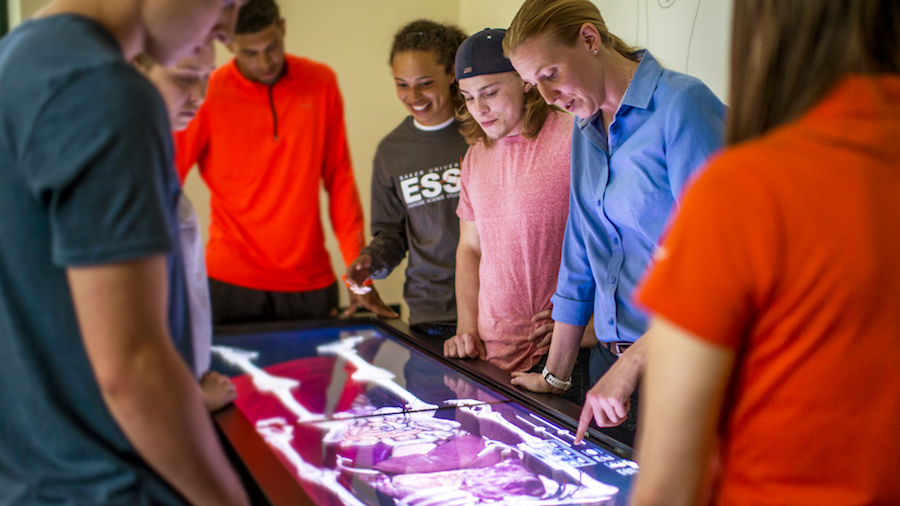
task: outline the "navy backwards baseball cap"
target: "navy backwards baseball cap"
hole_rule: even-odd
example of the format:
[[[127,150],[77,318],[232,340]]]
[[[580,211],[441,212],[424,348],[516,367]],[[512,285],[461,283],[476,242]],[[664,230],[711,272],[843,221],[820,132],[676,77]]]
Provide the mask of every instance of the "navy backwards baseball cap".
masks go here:
[[[504,55],[502,45],[506,30],[502,29],[485,29],[466,39],[460,46],[457,52],[455,62],[455,76],[457,81],[466,78],[481,75],[503,73],[515,70],[510,61]]]

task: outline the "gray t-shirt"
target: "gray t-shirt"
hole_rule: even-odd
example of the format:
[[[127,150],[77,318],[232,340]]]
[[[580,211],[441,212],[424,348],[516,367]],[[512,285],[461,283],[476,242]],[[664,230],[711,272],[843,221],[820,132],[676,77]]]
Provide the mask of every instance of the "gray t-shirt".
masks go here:
[[[169,325],[174,342],[189,364],[193,361],[183,268],[177,243],[177,217],[178,181],[172,166],[171,136],[164,103],[153,86],[126,61],[116,40],[99,24],[80,16],[62,15],[25,22],[0,41],[0,249],[0,422],[0,505],[149,504],[183,505],[185,501],[142,460],[113,419],[102,398],[81,337],[66,276],[66,268],[109,264],[168,253]]]
[[[371,191],[372,195],[371,224],[373,240],[361,253],[370,255],[373,259],[372,278],[383,279],[401,262],[408,249],[409,257],[404,288],[404,297],[410,310],[409,324],[425,323],[456,325],[455,280],[455,257],[459,239],[459,221],[456,214],[460,188],[460,164],[468,147],[455,122],[439,131],[425,131],[415,127],[412,116],[408,116],[403,122],[382,140],[376,151]]]
[[[179,219],[179,240],[184,263],[192,332],[194,361],[191,365],[198,380],[208,371],[211,363],[212,325],[212,312],[205,258],[199,219],[195,210],[187,196],[182,192],[180,196],[178,209]]]

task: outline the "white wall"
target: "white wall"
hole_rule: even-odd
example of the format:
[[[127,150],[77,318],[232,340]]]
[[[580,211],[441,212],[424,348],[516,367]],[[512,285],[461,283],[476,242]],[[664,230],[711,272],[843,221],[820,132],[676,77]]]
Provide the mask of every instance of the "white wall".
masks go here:
[[[459,0],[460,8],[459,25],[470,34],[476,33],[485,28],[507,28],[524,0]]]
[[[8,16],[7,18],[10,29],[15,26],[20,22],[22,18],[21,11],[21,5],[19,0],[9,0],[6,7]]]
[[[598,7],[610,31],[632,45],[649,49],[666,68],[693,75],[703,80],[720,99],[726,100],[728,81],[728,50],[730,37],[732,0],[593,0]],[[460,25],[471,33],[487,28],[507,28],[523,2],[519,0],[460,0]]]
[[[600,9],[611,31],[629,42],[648,49],[667,68],[698,77],[725,102],[728,86],[728,52],[730,37],[732,0],[594,0]]]
[[[19,12],[20,20],[29,18],[32,16],[45,5],[50,2],[47,0],[9,0],[13,3],[19,4]]]

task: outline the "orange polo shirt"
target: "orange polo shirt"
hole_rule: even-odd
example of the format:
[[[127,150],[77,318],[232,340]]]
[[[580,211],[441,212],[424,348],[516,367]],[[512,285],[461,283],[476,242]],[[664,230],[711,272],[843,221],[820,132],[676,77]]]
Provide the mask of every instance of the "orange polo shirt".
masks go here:
[[[900,135],[900,77],[850,77],[803,117],[754,141],[729,150],[713,162],[687,194],[679,216],[639,298],[656,313],[713,344],[734,349],[738,357],[723,415],[723,471],[718,504],[727,505],[851,506],[900,504]]]
[[[333,71],[326,66],[309,60],[287,55],[285,75],[274,85],[269,86],[248,80],[240,73],[234,60],[215,71],[210,79],[206,101],[188,128],[176,135],[176,165],[182,181],[195,162],[211,193],[211,220],[206,257],[209,276],[221,281],[257,290],[296,292],[325,288],[335,281],[330,258],[324,246],[325,237],[320,214],[320,188],[323,184],[329,195],[329,214],[345,263],[353,262],[364,245],[364,217],[352,169],[345,131],[342,100]]]

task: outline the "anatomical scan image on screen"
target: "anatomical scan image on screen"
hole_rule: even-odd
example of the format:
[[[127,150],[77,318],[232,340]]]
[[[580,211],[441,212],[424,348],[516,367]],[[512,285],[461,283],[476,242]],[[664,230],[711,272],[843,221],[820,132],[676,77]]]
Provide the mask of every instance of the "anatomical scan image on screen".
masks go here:
[[[381,346],[401,346],[373,329],[344,331],[337,340],[316,345],[314,354],[263,367],[256,365],[257,351],[218,345],[213,350],[218,359],[243,373],[232,378],[239,392],[235,404],[315,503],[322,505],[389,505],[408,506],[447,505],[624,505],[638,465],[587,441],[575,446],[573,434],[499,395],[474,385],[447,366],[414,352],[403,367],[403,377],[370,363]],[[412,371],[429,371],[431,381]]]

